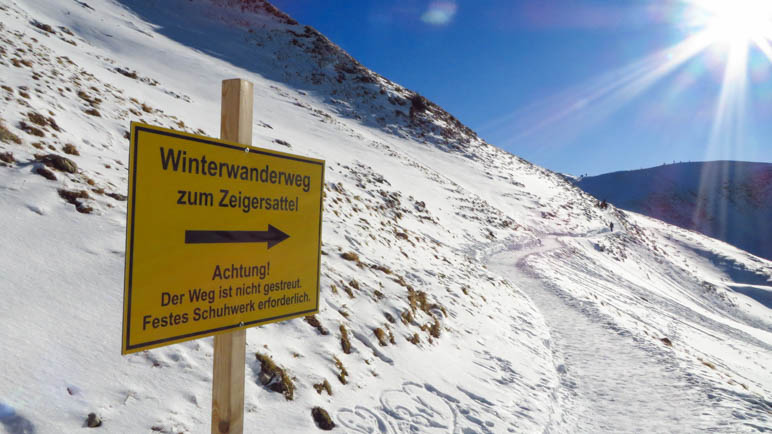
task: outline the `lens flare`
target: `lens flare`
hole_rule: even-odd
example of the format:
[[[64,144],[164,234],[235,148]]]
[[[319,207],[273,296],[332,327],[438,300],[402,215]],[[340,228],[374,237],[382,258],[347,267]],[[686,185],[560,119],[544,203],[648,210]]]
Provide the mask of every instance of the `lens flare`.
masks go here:
[[[435,1],[430,4],[428,10],[421,16],[421,20],[428,24],[439,26],[449,24],[452,20],[457,11],[458,5],[453,1]]]

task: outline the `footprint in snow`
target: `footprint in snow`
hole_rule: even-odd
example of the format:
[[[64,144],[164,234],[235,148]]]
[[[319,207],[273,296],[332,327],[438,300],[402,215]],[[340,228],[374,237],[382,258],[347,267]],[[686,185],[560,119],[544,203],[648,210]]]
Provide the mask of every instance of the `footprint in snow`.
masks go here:
[[[358,406],[353,409],[341,409],[336,414],[336,420],[351,432],[364,433],[378,433],[387,434],[400,432],[451,433],[456,432],[457,411],[453,407],[454,403],[459,402],[454,398],[440,392],[429,384],[425,386],[415,383],[405,383],[401,389],[384,391],[380,399],[381,407],[374,409]]]

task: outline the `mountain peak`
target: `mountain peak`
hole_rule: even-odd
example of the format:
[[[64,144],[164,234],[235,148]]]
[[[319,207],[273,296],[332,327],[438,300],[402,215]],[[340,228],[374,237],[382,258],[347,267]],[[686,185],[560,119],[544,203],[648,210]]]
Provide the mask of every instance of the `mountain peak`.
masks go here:
[[[433,102],[416,92],[403,87],[367,68],[339,46],[312,27],[301,25],[291,17],[264,0],[201,0],[203,4],[212,4],[222,10],[237,10],[239,14],[220,14],[217,18],[224,23],[237,26],[243,30],[244,38],[253,49],[269,48],[273,54],[267,64],[256,64],[257,71],[291,84],[323,98],[337,115],[358,120],[392,134],[406,136],[446,151],[474,157],[467,149],[482,146],[489,146],[480,139],[477,134],[452,115]]]

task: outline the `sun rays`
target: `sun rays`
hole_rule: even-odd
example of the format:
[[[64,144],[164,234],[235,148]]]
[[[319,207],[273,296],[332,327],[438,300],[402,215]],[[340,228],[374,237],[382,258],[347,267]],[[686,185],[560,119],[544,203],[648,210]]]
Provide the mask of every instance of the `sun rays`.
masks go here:
[[[555,146],[568,145],[585,132],[599,125],[635,102],[634,110],[655,114],[661,103],[653,98],[646,99],[655,85],[669,87],[667,96],[674,106],[685,106],[691,87],[717,88],[715,93],[700,89],[700,101],[695,102],[695,116],[711,117],[704,120],[711,125],[704,133],[704,158],[729,158],[744,145],[748,108],[748,96],[754,85],[769,79],[769,74],[755,74],[762,78],[752,79],[750,67],[753,58],[759,69],[768,70],[772,61],[772,0],[681,0],[668,2],[667,12],[652,20],[669,25],[679,37],[670,47],[647,55],[636,61],[533,104],[491,121],[483,126],[484,130],[511,130],[510,139],[502,141],[504,146],[536,146],[540,143],[549,143]],[[684,129],[695,127],[685,123]]]

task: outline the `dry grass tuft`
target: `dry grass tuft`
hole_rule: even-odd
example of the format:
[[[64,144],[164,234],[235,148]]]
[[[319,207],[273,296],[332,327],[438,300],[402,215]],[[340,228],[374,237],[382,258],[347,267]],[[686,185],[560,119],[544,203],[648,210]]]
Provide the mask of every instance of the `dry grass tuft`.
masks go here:
[[[334,357],[335,366],[337,367],[339,372],[337,377],[342,384],[347,384],[347,379],[348,373],[347,371],[340,360],[336,357]]]
[[[60,197],[61,197],[67,201],[74,204],[77,199],[88,199],[89,197],[88,193],[84,190],[76,191],[72,191],[63,189],[59,189],[58,192]]]
[[[374,331],[375,336],[378,340],[380,346],[387,346],[388,344],[387,336],[383,329],[379,328],[375,328]]]
[[[55,120],[52,116],[50,116],[46,118],[48,125],[56,131],[59,132],[63,131],[61,129]]]
[[[433,324],[431,325],[429,330],[431,335],[435,338],[439,338],[441,333],[441,325],[438,319],[435,316]]]
[[[30,125],[23,121],[19,121],[19,127],[20,129],[28,134],[33,135],[39,137],[44,137],[45,133],[40,129],[31,125]]]
[[[403,323],[403,324],[408,325],[413,323],[414,319],[414,318],[412,314],[409,310],[404,310],[401,314],[400,316]]]
[[[395,282],[411,291],[413,290],[413,287],[406,282],[403,276],[398,276],[397,278],[393,279]]]
[[[0,141],[9,143],[21,144],[22,142],[21,138],[6,128],[1,119],[0,121]]]
[[[314,389],[316,390],[319,395],[323,392],[321,391],[326,391],[329,396],[332,396],[332,392],[330,383],[325,379],[322,383],[318,383],[313,385]]]
[[[349,286],[344,283],[342,286],[342,288],[347,294],[350,298],[354,298],[354,295],[352,290]]]
[[[14,163],[15,159],[12,153],[10,152],[6,152],[4,153],[0,153],[0,161],[10,164]]]
[[[360,263],[360,259],[357,253],[353,252],[346,252],[339,255],[344,259],[349,261],[353,261],[359,263]]]
[[[285,396],[286,400],[293,400],[294,396],[294,385],[285,370],[276,365],[269,356],[259,353],[255,353],[257,359],[261,364],[261,370],[258,378],[261,383],[273,391],[281,393]]]
[[[120,74],[132,79],[138,79],[138,76],[136,72],[131,70],[122,68],[120,67],[116,67],[115,70],[116,72],[120,73]]]
[[[35,154],[35,160],[40,162],[44,164],[48,167],[64,172],[75,174],[78,170],[77,165],[74,161],[56,154],[45,154],[47,155]]]
[[[30,23],[39,29],[49,33],[55,34],[56,33],[54,29],[48,24],[42,23],[38,21],[34,20]]]
[[[441,325],[439,321],[436,317],[433,317],[433,322],[429,324],[422,325],[421,328],[422,331],[428,331],[431,336],[435,338],[439,338],[441,333]]]
[[[359,261],[359,257],[357,253],[353,252],[345,252],[340,255],[342,258],[351,261]]]
[[[418,334],[419,333],[414,333],[412,336],[407,339],[410,342],[415,345],[418,345],[420,342],[420,338]]]
[[[408,299],[410,307],[412,312],[415,313],[417,308],[419,308],[424,311],[428,310],[427,309],[426,293],[422,291],[415,291],[411,288],[408,288]]]
[[[68,143],[64,145],[63,150],[66,154],[72,155],[79,156],[80,154],[76,147],[73,145]]]
[[[97,97],[93,97],[84,91],[83,90],[79,90],[77,94],[78,97],[85,101],[94,108],[96,108],[102,101],[101,99]]]
[[[388,267],[384,265],[374,264],[373,264],[369,266],[371,267],[369,268],[374,269],[380,271],[388,275],[392,274],[392,270]]]
[[[41,166],[36,168],[35,168],[33,172],[49,180],[54,181],[57,179],[55,174],[50,170],[45,167]]]
[[[81,213],[87,214],[91,213],[93,209],[82,202],[83,199],[89,199],[90,197],[86,191],[82,190],[78,191],[74,190],[59,189],[58,192],[59,196],[69,203],[75,205],[77,211]]]
[[[349,339],[347,330],[345,326],[341,324],[340,326],[341,340],[341,345],[342,349],[345,354],[350,354],[351,352],[351,344]]]
[[[316,328],[319,333],[323,335],[328,335],[329,331],[321,325],[320,321],[317,319],[315,315],[304,316],[305,323],[306,322],[313,327]]]
[[[37,125],[42,126],[44,127],[48,125],[48,122],[46,117],[36,112],[28,112],[27,115],[28,119],[33,123]]]

